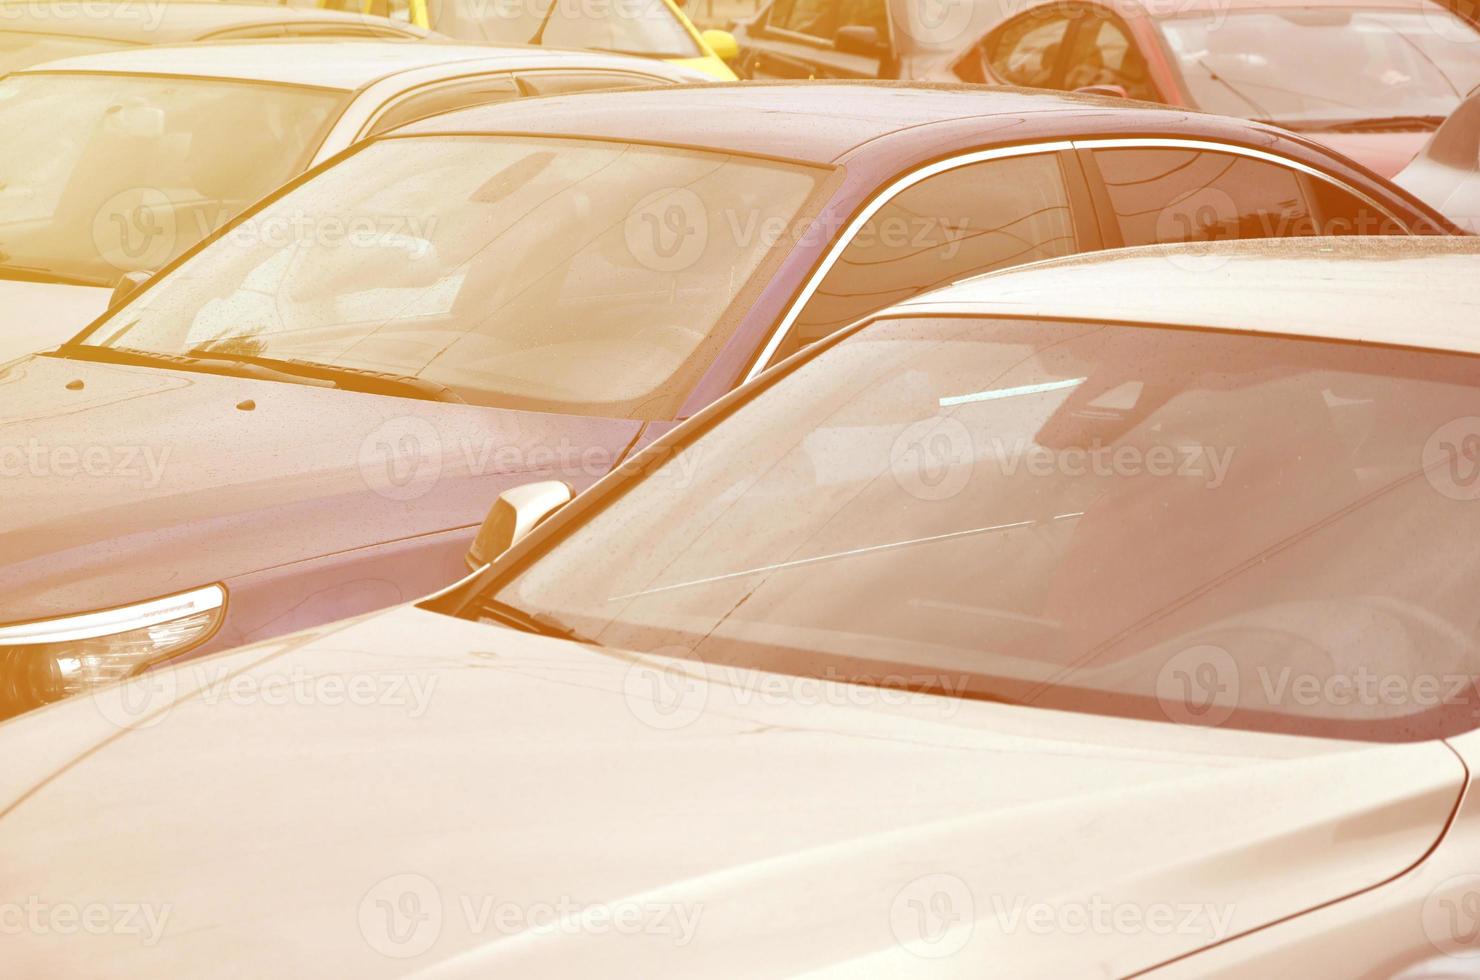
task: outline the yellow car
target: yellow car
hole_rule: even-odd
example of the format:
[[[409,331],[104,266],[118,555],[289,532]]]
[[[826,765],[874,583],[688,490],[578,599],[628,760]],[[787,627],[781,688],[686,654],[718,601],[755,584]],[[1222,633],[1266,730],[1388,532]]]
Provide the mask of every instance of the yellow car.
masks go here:
[[[510,0],[388,0],[318,0],[321,7],[378,15],[432,30],[450,37],[480,44],[546,44],[559,47],[598,49],[656,58],[697,70],[724,82],[738,79],[727,63],[738,56],[738,45],[732,33],[720,30],[699,31],[674,0],[554,0],[548,5]]]

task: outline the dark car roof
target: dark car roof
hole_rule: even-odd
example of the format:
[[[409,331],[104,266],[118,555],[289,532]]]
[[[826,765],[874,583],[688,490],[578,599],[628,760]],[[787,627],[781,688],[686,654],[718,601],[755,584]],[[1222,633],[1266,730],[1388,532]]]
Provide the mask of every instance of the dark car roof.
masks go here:
[[[1330,160],[1330,152],[1275,127],[1188,110],[1112,98],[1017,88],[907,82],[753,82],[575,94],[455,111],[413,124],[399,133],[504,132],[617,139],[675,144],[827,164],[845,162],[865,146],[880,166],[904,166],[971,147],[1074,137],[1175,135],[1299,151],[1300,146]]]
[[[103,39],[142,44],[160,44],[196,40],[222,31],[253,26],[308,22],[351,26],[368,24],[391,31],[422,35],[426,32],[381,19],[321,9],[288,7],[273,4],[174,1],[150,4],[95,4],[85,16],[79,16],[76,0],[37,2],[30,0],[0,0],[0,32],[40,33]]]

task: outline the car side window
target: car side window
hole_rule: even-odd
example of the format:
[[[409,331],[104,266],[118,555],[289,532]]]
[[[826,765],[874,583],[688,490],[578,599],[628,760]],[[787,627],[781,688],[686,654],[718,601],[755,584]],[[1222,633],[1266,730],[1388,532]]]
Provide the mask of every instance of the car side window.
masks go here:
[[[874,27],[881,39],[889,36],[885,0],[779,0],[772,13],[769,23],[771,27],[832,42],[841,28],[853,26]]]
[[[1301,173],[1270,162],[1222,152],[1192,148],[1098,149],[1092,155],[1101,177],[1115,225],[1125,246],[1150,244],[1260,238],[1309,236],[1319,233]]]
[[[1115,19],[1092,14],[1081,19],[1067,60],[1062,88],[1069,91],[1095,85],[1113,85],[1121,87],[1130,98],[1146,101],[1159,101],[1159,97],[1151,81],[1146,61],[1126,30]]]
[[[1317,215],[1318,225],[1323,234],[1363,236],[1378,235],[1401,235],[1411,233],[1403,224],[1361,198],[1325,180],[1311,179],[1309,183]]]
[[[475,78],[412,93],[384,109],[371,125],[365,136],[377,135],[419,119],[462,108],[516,99],[523,94],[514,79],[506,75],[498,75]]]
[[[988,58],[993,72],[1002,80],[1015,85],[1040,88],[1057,87],[1060,76],[1058,67],[1062,59],[1063,45],[1071,21],[1062,9],[1055,8],[1047,11],[1031,11],[1000,29],[998,34],[988,42]]]
[[[871,218],[848,245],[799,316],[779,354],[783,356],[877,310],[955,280],[1026,262],[1070,254],[1078,249],[1063,170],[1057,154],[1047,153],[970,164],[931,177],[899,193]]]

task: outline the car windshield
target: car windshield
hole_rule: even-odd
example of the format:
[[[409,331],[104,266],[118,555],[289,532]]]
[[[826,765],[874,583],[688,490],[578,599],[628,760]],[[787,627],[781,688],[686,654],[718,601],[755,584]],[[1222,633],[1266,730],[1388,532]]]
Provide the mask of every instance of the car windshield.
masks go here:
[[[1408,118],[1412,127],[1437,126],[1480,81],[1480,31],[1438,6],[1421,11],[1318,7],[1180,15],[1159,22],[1193,101],[1204,110],[1309,129]]]
[[[712,671],[746,667],[1091,713],[1367,740],[1419,740],[1474,727],[1480,704],[1472,680],[1480,669],[1480,551],[1480,423],[1473,417],[1480,386],[1476,357],[1269,336],[1072,322],[909,318],[877,323],[808,361],[686,446],[656,458],[642,479],[489,591],[498,602],[609,647],[704,661]]]
[[[554,412],[644,419],[671,418],[717,351],[751,281],[784,255],[765,230],[787,225],[808,201],[827,170],[705,151],[595,141],[459,135],[395,138],[374,142],[233,227],[95,330],[94,343],[174,355],[205,350],[381,372],[438,383],[470,403]]]
[[[234,82],[119,75],[39,73],[0,80],[0,131],[9,135],[0,145],[0,277],[20,269],[98,284],[114,283],[123,272],[159,268],[302,168],[344,97],[341,93]]]
[[[30,32],[0,31],[0,76],[42,63],[72,57],[124,49],[134,45],[112,40]],[[0,8],[0,21],[3,21],[3,8]]]
[[[596,49],[659,58],[698,58],[702,53],[689,31],[662,0],[621,0],[593,3],[588,0],[429,0],[428,7],[431,29],[462,40],[493,44],[521,44],[538,43],[556,47]]]

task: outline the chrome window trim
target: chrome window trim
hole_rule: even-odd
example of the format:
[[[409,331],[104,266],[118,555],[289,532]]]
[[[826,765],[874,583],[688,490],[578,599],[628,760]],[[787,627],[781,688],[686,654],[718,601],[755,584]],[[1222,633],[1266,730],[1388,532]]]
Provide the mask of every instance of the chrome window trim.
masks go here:
[[[1074,145],[1068,139],[978,151],[945,159],[915,170],[887,185],[849,223],[826,253],[822,262],[807,281],[779,324],[773,328],[770,336],[742,383],[748,382],[765,370],[783,341],[828,274],[867,222],[902,192],[932,177],[973,164],[1008,158],[1071,151]]]
[[[1365,202],[1405,228],[1407,224],[1385,206],[1365,192],[1330,174],[1302,162],[1271,152],[1234,144],[1202,139],[1158,138],[1139,139],[1133,138],[1109,138],[1073,141],[1074,148],[1087,150],[1106,149],[1142,149],[1146,148],[1195,149],[1226,153],[1260,160],[1300,172],[1335,186]]]
[[[778,326],[774,328],[764,347],[741,383],[748,383],[770,366],[775,353],[842,254],[869,220],[902,192],[925,180],[961,167],[1003,158],[1080,150],[1111,149],[1197,149],[1247,157],[1287,168],[1324,181],[1358,198],[1404,228],[1409,226],[1367,193],[1334,176],[1302,162],[1271,152],[1235,144],[1197,138],[1149,137],[1060,140],[977,151],[939,161],[912,172],[888,185],[849,224],[827,252],[821,265],[812,274]]]

